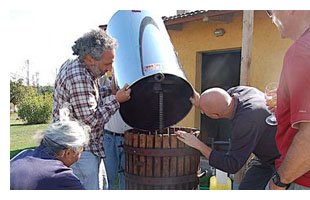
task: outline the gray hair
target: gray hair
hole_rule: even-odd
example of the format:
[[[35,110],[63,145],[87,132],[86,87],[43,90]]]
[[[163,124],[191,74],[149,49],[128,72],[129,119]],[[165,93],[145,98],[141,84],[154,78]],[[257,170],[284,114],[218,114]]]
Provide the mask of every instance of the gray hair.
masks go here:
[[[88,126],[84,126],[77,121],[71,120],[69,118],[69,110],[66,106],[65,108],[60,109],[60,121],[51,124],[45,132],[39,132],[35,135],[35,139],[48,148],[54,153],[56,154],[65,149],[69,147],[73,149],[76,154],[88,141],[89,139],[90,127]]]
[[[83,61],[86,56],[89,55],[94,59],[98,61],[99,60],[101,59],[103,55],[106,50],[112,50],[116,48],[117,48],[117,41],[106,33],[105,31],[101,30],[93,30],[85,34],[77,40],[76,40],[74,45],[72,46],[73,54],[73,55],[77,55],[80,60]]]

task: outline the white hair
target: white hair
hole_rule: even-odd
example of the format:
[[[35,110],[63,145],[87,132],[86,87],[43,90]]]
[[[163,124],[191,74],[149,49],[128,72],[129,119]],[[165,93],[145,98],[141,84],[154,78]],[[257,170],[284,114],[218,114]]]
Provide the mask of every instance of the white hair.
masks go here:
[[[90,131],[90,127],[81,125],[78,121],[70,120],[69,117],[69,111],[68,106],[66,103],[59,112],[60,116],[60,121],[50,124],[48,128],[45,132],[39,132],[35,135],[35,139],[40,142],[45,146],[49,148],[50,150],[56,154],[63,150],[67,148],[72,148],[76,154],[88,141]]]
[[[112,50],[117,48],[117,41],[106,33],[104,30],[98,29],[100,30],[92,30],[89,32],[85,34],[77,40],[76,40],[74,45],[72,46],[73,54],[74,55],[78,55],[79,59],[83,61],[86,56],[89,55],[94,59],[98,61],[99,60],[101,59],[103,55],[106,50]]]

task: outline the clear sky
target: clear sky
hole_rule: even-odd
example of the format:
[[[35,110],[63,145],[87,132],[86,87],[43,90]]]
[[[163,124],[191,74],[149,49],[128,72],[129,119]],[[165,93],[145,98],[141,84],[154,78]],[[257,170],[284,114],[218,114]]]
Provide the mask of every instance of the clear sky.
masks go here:
[[[26,76],[25,60],[29,60],[30,76],[30,83],[33,74],[39,71],[39,79],[40,85],[53,85],[56,74],[56,68],[59,69],[63,62],[69,58],[73,58],[71,47],[76,39],[92,29],[97,29],[99,25],[106,24],[114,13],[118,10],[116,5],[112,4],[109,7],[106,0],[90,1],[86,4],[79,3],[74,1],[67,1],[63,0],[61,3],[40,1],[26,1],[34,3],[13,3],[9,12],[9,37],[11,38],[10,59],[9,65],[10,73],[17,73],[21,75]],[[157,9],[153,12],[161,16],[168,16],[176,14],[176,10],[172,9]],[[119,6],[120,10],[123,7]]]
[[[197,10],[254,9],[266,9],[266,7],[273,7],[278,4],[269,5],[273,2],[266,0],[262,0],[257,4],[251,1],[233,0],[235,1],[223,0],[219,2],[204,0],[118,0],[88,0],[84,1],[76,0],[3,0],[0,4],[0,20],[7,19],[7,28],[4,29],[7,35],[2,38],[1,46],[6,56],[3,64],[10,73],[17,73],[26,77],[25,61],[29,59],[30,65],[30,80],[35,72],[39,72],[39,77],[40,85],[53,84],[56,75],[56,71],[66,59],[73,58],[71,47],[76,39],[92,29],[96,29],[99,25],[106,24],[114,13],[118,10],[127,9],[145,9],[150,10],[160,16],[168,16],[175,15],[177,10]]]

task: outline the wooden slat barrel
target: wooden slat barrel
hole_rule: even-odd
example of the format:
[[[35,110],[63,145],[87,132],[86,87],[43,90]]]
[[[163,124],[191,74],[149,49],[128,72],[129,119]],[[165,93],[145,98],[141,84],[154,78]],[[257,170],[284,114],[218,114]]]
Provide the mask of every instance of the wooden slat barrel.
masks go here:
[[[133,129],[125,132],[125,141],[124,145],[125,157],[125,169],[126,189],[133,190],[164,190],[171,189],[169,190],[182,189],[198,189],[199,179],[197,175],[199,167],[200,157],[200,153],[196,150],[186,145],[177,139],[175,131],[182,130],[198,136],[197,130],[192,128],[182,128],[176,127],[174,128],[166,128],[165,133],[161,134]]]

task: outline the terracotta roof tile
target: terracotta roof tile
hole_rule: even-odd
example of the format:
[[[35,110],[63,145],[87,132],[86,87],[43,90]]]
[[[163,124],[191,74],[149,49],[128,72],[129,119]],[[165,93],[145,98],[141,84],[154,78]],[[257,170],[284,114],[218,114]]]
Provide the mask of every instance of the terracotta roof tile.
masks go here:
[[[199,15],[207,13],[209,11],[203,10],[198,10],[194,11],[185,13],[172,16],[166,17],[168,16],[163,16],[162,18],[164,22],[167,21],[169,21],[179,19],[186,18],[186,17]]]

